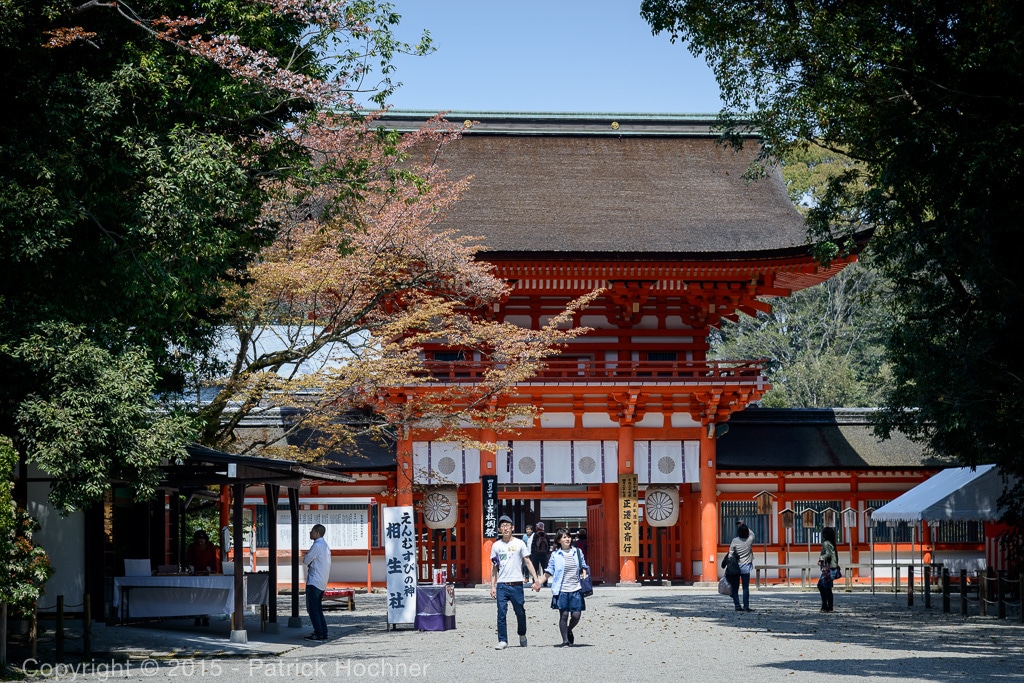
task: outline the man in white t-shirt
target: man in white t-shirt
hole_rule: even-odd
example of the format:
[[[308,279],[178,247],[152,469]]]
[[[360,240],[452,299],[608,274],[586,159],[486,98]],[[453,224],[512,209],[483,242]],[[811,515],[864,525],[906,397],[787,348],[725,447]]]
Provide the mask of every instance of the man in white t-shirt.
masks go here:
[[[531,582],[537,582],[537,574],[531,561],[529,550],[523,541],[513,536],[514,527],[511,518],[507,516],[501,516],[498,521],[498,530],[501,536],[492,546],[490,558],[492,562],[490,596],[497,601],[497,616],[498,642],[495,649],[506,649],[508,640],[506,619],[508,603],[511,602],[517,619],[517,631],[521,648],[527,646],[527,624],[526,620],[523,565],[527,567]]]

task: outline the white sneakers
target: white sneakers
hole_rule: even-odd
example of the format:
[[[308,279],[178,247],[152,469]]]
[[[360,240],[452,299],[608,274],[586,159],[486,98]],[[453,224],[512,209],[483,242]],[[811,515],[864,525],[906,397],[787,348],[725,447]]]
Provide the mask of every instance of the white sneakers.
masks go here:
[[[507,648],[508,644],[504,641],[499,641],[494,648],[497,650],[502,650]],[[519,637],[519,641],[520,647],[527,647],[528,643],[527,637],[525,635]]]
[[[495,645],[495,650],[503,650],[510,645],[503,640],[499,640],[497,645]],[[519,636],[519,647],[526,647],[526,636]]]

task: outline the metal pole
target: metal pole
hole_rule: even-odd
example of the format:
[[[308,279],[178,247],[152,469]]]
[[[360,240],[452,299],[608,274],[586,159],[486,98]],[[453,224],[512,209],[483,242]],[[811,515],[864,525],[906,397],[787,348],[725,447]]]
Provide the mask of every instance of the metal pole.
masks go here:
[[[849,566],[847,573],[847,586],[852,588],[853,556],[854,558],[853,549],[854,545],[852,527],[847,527],[847,532],[849,536],[850,553]]]
[[[869,530],[870,541],[869,539],[870,549],[870,554],[871,562],[870,575],[871,591],[873,595],[875,592],[875,560],[874,537],[874,527],[870,527]]]
[[[767,549],[768,537],[770,534],[768,516],[766,512],[764,516],[765,526],[765,531],[763,544],[763,548],[764,560],[763,564],[767,567]],[[766,584],[767,582],[767,568],[766,570]]]
[[[91,654],[91,624],[92,620],[91,603],[91,595],[87,592],[84,596],[83,607],[84,612],[83,617],[83,654],[87,655]]]
[[[931,580],[931,565],[927,565],[923,567],[923,578],[924,600],[924,604],[925,608],[930,609],[931,607],[931,590],[930,586]]]
[[[367,589],[367,595],[372,595],[372,513],[371,506],[369,503],[367,506]]]
[[[54,644],[56,651],[54,655],[57,661],[63,661],[63,632],[63,595],[57,595],[57,621],[56,632],[53,634],[55,639]],[[1006,612],[1006,606],[1003,611]]]
[[[234,574],[233,578],[234,594],[234,603],[233,608],[231,642],[247,643],[247,636],[244,623],[245,602],[243,553],[244,543],[244,503],[245,483],[235,483],[233,487],[233,546]]]
[[[893,581],[892,579],[894,594],[898,594],[898,591],[900,582],[898,560],[898,548],[897,550],[894,534],[895,527],[890,527],[890,551]]]
[[[915,561],[916,552],[916,535],[918,527],[915,523],[915,525],[911,527],[912,545],[912,549],[910,557],[910,563],[912,567]]]
[[[785,538],[786,542],[786,564],[788,565],[791,557],[790,552],[790,529],[784,529]],[[791,586],[790,585],[790,573],[787,568],[786,573],[786,577],[787,587]]]

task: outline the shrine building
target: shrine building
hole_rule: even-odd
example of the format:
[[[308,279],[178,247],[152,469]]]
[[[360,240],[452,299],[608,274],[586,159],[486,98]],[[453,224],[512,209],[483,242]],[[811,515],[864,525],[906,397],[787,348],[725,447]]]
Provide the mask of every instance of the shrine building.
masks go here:
[[[511,293],[490,312],[497,319],[536,329],[576,298],[601,287],[606,291],[574,321],[593,330],[574,341],[535,378],[518,386],[514,400],[527,402],[537,410],[536,419],[510,438],[484,428],[468,435],[491,448],[479,450],[441,439],[427,426],[409,431],[397,441],[396,504],[417,504],[427,561],[450,565],[450,578],[472,584],[488,581],[493,518],[510,513],[520,533],[526,524],[542,520],[588,529],[589,560],[596,579],[612,584],[650,580],[717,581],[719,552],[731,537],[737,510],[753,510],[728,504],[767,490],[763,505],[782,512],[786,501],[786,463],[747,463],[756,473],[739,475],[723,467],[718,442],[733,415],[760,399],[769,389],[758,359],[708,360],[709,333],[725,321],[770,310],[771,300],[826,281],[857,258],[849,255],[822,269],[812,257],[802,216],[793,206],[778,168],[753,181],[746,174],[758,151],[758,139],[750,137],[740,152],[719,143],[707,116],[456,114],[449,120],[465,120],[463,138],[445,148],[441,161],[455,177],[472,176],[470,187],[440,226],[482,238],[487,248],[481,255],[511,287]],[[488,362],[484,357],[440,347],[424,349],[438,385],[473,382]],[[852,472],[842,471],[823,480],[812,475],[788,490],[848,490]],[[870,474],[901,492],[928,476],[916,455],[914,472]],[[429,118],[426,113],[390,113],[383,122],[400,130],[413,130]],[[781,533],[750,525],[775,546],[773,560],[783,562]],[[834,504],[863,513],[867,497],[844,495]],[[450,518],[451,531],[429,532],[426,514]],[[433,391],[431,386],[395,387],[392,401],[409,392]]]
[[[943,560],[949,568],[984,568],[984,534],[980,525],[956,522],[919,530],[903,525],[874,530],[870,513],[951,463],[934,460],[900,434],[882,443],[873,436],[870,410],[771,410],[752,406],[769,390],[759,359],[708,360],[709,333],[724,321],[769,310],[773,299],[822,283],[856,259],[854,255],[819,268],[811,255],[802,218],[792,205],[778,168],[751,182],[745,177],[759,144],[751,137],[741,152],[718,143],[710,117],[665,115],[557,115],[453,113],[448,119],[463,122],[463,138],[447,146],[440,161],[457,177],[472,176],[471,185],[440,226],[483,238],[487,250],[480,254],[512,288],[509,296],[482,314],[537,329],[577,297],[601,288],[605,292],[573,321],[590,329],[508,399],[534,406],[536,418],[510,435],[483,429],[466,433],[481,451],[451,440],[425,424],[399,434],[390,445],[363,440],[360,457],[338,454],[329,466],[353,478],[350,483],[306,482],[300,492],[300,510],[341,523],[329,581],[336,585],[382,585],[386,577],[381,521],[382,506],[415,506],[419,580],[429,582],[435,569],[460,586],[487,583],[497,515],[511,515],[518,535],[535,522],[588,531],[587,556],[597,582],[716,582],[720,561],[741,518],[754,530],[762,574],[771,582],[787,581],[810,563],[824,525],[836,527],[841,562],[856,583],[890,578],[895,562]],[[423,349],[434,383],[392,388],[390,400],[476,381],[489,362],[477,353],[438,346]],[[253,488],[243,501],[255,522],[254,566],[266,567],[269,557],[266,496]],[[265,434],[284,429],[290,418],[268,411],[244,420],[240,428]],[[413,131],[431,117],[427,112],[391,112],[382,124]],[[289,444],[300,447],[311,434],[290,434]]]
[[[595,580],[606,584],[714,582],[739,519],[755,531],[756,562],[769,582],[790,581],[791,573],[814,564],[822,526],[835,526],[841,563],[856,583],[888,577],[885,563],[942,561],[951,569],[991,566],[981,525],[954,521],[915,529],[902,524],[875,530],[870,513],[951,463],[934,460],[901,435],[880,443],[871,432],[871,410],[771,410],[755,406],[769,389],[760,359],[708,360],[709,334],[725,321],[770,310],[772,300],[827,281],[857,258],[854,254],[819,268],[811,254],[803,219],[793,206],[778,168],[753,181],[746,174],[757,153],[758,139],[750,137],[740,152],[719,143],[710,117],[670,115],[488,114],[452,113],[448,120],[464,121],[462,137],[444,148],[440,161],[456,177],[472,176],[470,186],[439,227],[483,238],[481,255],[510,286],[510,294],[480,314],[537,330],[577,298],[600,288],[604,292],[573,320],[589,330],[505,399],[534,407],[533,424],[517,424],[514,434],[488,429],[468,430],[466,442],[444,437],[428,423],[400,432],[390,445],[361,440],[361,458],[338,454],[327,467],[334,472],[288,471],[293,496],[268,503],[275,487],[237,483],[236,514],[252,532],[240,554],[247,567],[265,570],[276,553],[279,585],[292,583],[290,548],[306,541],[274,544],[275,520],[295,534],[288,510],[326,521],[333,535],[331,585],[384,585],[386,576],[381,507],[415,506],[419,581],[429,582],[437,569],[458,585],[487,583],[498,515],[511,515],[518,536],[529,523],[587,531],[587,555]],[[114,484],[104,504],[59,524],[43,520],[58,562],[75,570],[56,574],[51,587],[76,602],[87,584],[99,605],[109,600],[111,582],[126,558],[149,557],[154,567],[182,564],[186,538],[176,492],[163,492],[151,503],[134,503]],[[478,353],[437,345],[422,350],[435,382],[392,388],[388,400],[476,382],[490,361]],[[263,438],[283,434],[291,418],[269,409],[245,418],[239,428]],[[425,112],[390,112],[381,124],[401,131],[417,129],[432,116]],[[48,480],[26,475],[27,496],[43,511]],[[296,433],[287,440],[299,448],[309,434]]]

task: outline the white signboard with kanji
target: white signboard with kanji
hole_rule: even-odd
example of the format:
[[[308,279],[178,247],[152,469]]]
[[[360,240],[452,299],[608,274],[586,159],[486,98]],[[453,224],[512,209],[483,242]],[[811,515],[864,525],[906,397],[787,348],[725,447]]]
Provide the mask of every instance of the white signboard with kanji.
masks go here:
[[[308,550],[312,543],[309,537],[309,531],[315,524],[322,524],[326,530],[324,540],[332,550],[366,550],[368,543],[367,509],[341,510],[300,510],[298,517],[299,527],[299,550]],[[289,511],[278,511],[278,548],[291,548],[291,516]]]
[[[388,624],[411,624],[415,622],[416,609],[417,563],[413,506],[404,507],[385,507],[383,511],[385,556],[386,564]]]

